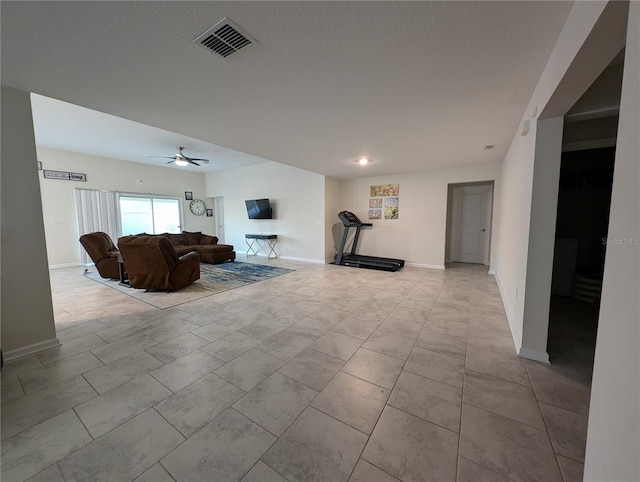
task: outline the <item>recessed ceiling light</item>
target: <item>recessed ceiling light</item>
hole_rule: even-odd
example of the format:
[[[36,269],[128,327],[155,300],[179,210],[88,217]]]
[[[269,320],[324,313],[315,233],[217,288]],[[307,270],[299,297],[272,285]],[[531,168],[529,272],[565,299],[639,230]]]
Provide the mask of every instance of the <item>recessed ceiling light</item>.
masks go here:
[[[362,157],[357,161],[360,165],[364,166],[371,162],[368,158],[364,157]]]
[[[491,150],[496,146],[492,144],[490,145],[486,145],[484,146],[484,150]]]

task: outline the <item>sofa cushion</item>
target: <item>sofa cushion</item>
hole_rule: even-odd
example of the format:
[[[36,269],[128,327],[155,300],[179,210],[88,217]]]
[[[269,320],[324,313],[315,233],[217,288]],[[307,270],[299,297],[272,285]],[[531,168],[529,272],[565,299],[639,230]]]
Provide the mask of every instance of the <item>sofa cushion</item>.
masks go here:
[[[220,245],[217,244],[213,245],[195,245],[190,247],[194,250],[200,253],[209,252],[222,252],[233,251],[233,246],[229,245]]]
[[[186,239],[186,243],[184,244],[194,245],[201,244],[200,239],[200,238],[202,234],[201,232],[191,232],[183,231],[182,235],[184,235]]]
[[[205,245],[214,245],[218,243],[218,238],[214,236],[211,236],[206,234],[202,234],[200,237],[200,241],[196,244]]]
[[[191,244],[186,236],[182,234],[168,234],[162,236],[166,236],[174,247],[179,246],[183,246]]]

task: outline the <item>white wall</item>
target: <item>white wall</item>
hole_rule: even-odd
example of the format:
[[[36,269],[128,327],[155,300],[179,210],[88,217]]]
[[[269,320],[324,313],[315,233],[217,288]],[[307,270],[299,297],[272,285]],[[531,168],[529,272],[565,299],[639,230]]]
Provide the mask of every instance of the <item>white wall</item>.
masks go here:
[[[501,168],[502,184],[495,190],[501,196],[502,202],[499,207],[494,206],[494,211],[501,218],[493,237],[498,249],[492,264],[501,293],[506,312],[517,347],[521,346],[527,259],[533,171],[533,157],[536,127],[534,122],[527,136],[514,138]]]
[[[448,184],[482,181],[496,181],[496,186],[500,184],[499,175],[500,170],[498,165],[491,165],[457,169],[441,170],[393,176],[363,178],[341,181],[341,210],[353,211],[363,222],[373,222],[373,228],[362,230],[357,252],[368,255],[405,259],[407,263],[425,267],[444,268],[445,254],[447,202]],[[370,195],[370,186],[377,184],[399,184],[399,220],[368,220],[368,203]],[[499,208],[500,200],[498,195],[494,199],[494,211]],[[498,219],[494,216],[492,231]],[[494,250],[492,245],[492,260]]]
[[[57,345],[56,339],[41,206],[36,161],[36,151],[29,94],[2,85],[1,98],[1,134],[2,138],[1,149],[2,168],[1,189],[1,244],[2,248],[1,295],[1,344],[5,357],[9,358]]]
[[[226,243],[234,245],[237,254],[246,252],[245,233],[278,234],[277,251],[282,258],[321,262],[325,261],[325,183],[324,176],[274,162],[270,162],[254,166],[206,174],[206,191],[208,197],[224,196],[224,216]],[[275,220],[249,220],[244,201],[248,199],[259,199],[269,198],[273,208]],[[266,255],[269,251],[262,248],[259,254]]]
[[[81,182],[46,179],[39,173],[48,257],[51,266],[67,265],[80,263],[81,246],[78,241],[79,236],[74,195],[75,189],[88,189],[181,196],[184,200],[184,191],[192,191],[195,199],[203,199],[209,208],[213,208],[213,200],[205,198],[205,175],[198,173],[119,160],[45,148],[37,148],[38,160],[42,162],[43,169],[86,173],[88,182]],[[187,201],[183,201],[183,229],[189,231],[200,231],[212,234],[215,229],[213,218],[204,216],[195,216],[190,212]]]
[[[584,480],[591,481],[640,481],[640,305],[638,299],[640,284],[640,145],[638,140],[640,104],[640,2],[631,2],[629,13],[621,105],[608,236],[612,243],[607,247],[589,415]]]

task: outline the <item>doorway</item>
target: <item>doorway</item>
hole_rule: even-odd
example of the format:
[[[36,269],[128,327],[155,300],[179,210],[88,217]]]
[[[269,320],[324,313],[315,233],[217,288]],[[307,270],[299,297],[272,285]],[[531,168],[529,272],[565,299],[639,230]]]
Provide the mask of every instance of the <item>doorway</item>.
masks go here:
[[[624,65],[624,48],[568,112],[565,117],[563,132],[563,150],[561,158],[549,316],[547,348],[551,363],[578,382],[589,386],[592,378],[607,239],[612,190],[619,111]]]
[[[457,184],[449,184],[448,192],[447,239],[445,245],[446,254],[445,259],[449,262],[457,262],[488,265],[490,260],[491,225],[493,198],[493,181],[484,182]]]
[[[218,239],[220,244],[225,244],[224,218],[224,202],[223,197],[214,197],[214,215],[215,231],[215,235]]]
[[[552,280],[547,348],[552,363],[562,365],[578,381],[589,384],[593,370],[600,297],[602,286],[614,168],[615,150],[614,146],[564,152],[562,156],[556,226],[556,234]]]

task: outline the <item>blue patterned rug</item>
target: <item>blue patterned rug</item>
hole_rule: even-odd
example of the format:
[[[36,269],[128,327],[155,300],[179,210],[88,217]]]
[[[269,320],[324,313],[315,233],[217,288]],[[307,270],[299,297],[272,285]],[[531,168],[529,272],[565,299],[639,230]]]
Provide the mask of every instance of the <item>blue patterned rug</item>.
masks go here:
[[[182,289],[171,292],[147,292],[142,289],[137,289],[121,286],[117,280],[102,279],[93,267],[85,271],[86,277],[148,304],[161,309],[169,308],[213,295],[222,292],[286,274],[295,271],[291,269],[235,261],[216,265],[201,263],[201,279]]]
[[[216,265],[208,264],[201,264],[201,281],[204,280],[219,284],[228,285],[232,288],[236,288],[295,271],[291,269],[235,261]]]

